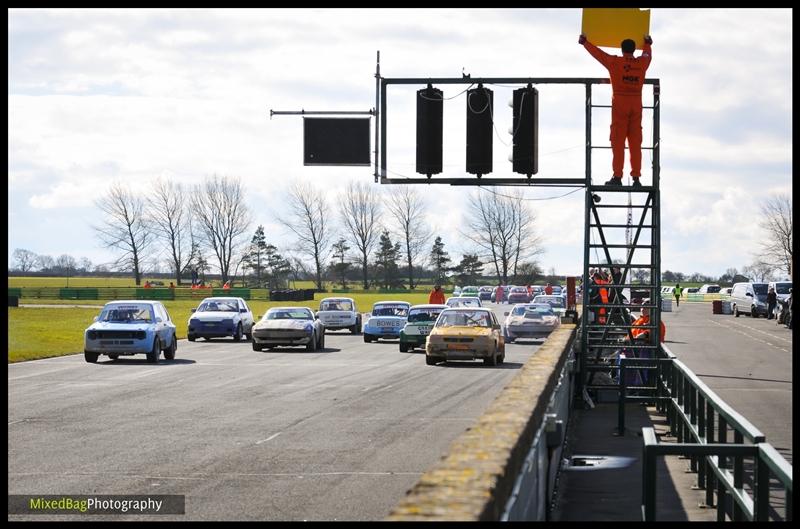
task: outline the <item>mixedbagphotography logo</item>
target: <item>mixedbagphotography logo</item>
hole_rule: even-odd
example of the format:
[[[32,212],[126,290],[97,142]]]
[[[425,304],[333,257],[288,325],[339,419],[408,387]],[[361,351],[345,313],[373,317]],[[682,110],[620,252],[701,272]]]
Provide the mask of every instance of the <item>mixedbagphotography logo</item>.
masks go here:
[[[141,514],[148,515],[171,514],[185,514],[185,496],[181,495],[8,495],[8,514],[50,515],[57,514]]]

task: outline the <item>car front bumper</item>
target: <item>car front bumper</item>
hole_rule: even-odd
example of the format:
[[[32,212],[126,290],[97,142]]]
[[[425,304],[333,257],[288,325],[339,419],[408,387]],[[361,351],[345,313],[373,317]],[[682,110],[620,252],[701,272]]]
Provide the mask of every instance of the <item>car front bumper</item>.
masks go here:
[[[307,345],[313,339],[313,333],[309,333],[304,331],[297,332],[275,333],[277,332],[254,331],[252,335],[253,344],[260,345],[285,346],[292,346]]]
[[[366,334],[378,337],[393,338],[400,338],[401,327],[379,327],[365,326],[364,330],[364,334]]]

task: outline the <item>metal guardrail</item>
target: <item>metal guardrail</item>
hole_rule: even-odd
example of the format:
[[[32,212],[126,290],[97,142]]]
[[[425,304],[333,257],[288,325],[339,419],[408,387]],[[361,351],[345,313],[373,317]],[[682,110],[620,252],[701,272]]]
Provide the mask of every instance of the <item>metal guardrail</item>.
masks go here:
[[[766,441],[766,437],[744,417],[730,407],[662,344],[660,351],[661,358],[649,359],[620,359],[619,412],[618,433],[624,435],[625,404],[629,401],[655,402],[658,410],[666,415],[671,434],[677,438],[677,443],[659,444],[652,428],[644,428],[644,473],[642,514],[645,521],[655,520],[655,458],[662,455],[681,455],[691,457],[690,470],[697,473],[697,488],[705,490],[705,500],[707,507],[717,506],[717,521],[725,521],[728,494],[732,499],[732,520],[737,521],[748,520],[767,521],[772,511],[770,504],[770,482],[773,477],[782,484],[785,494],[784,520],[792,520],[792,466]],[[650,386],[627,387],[625,373],[632,369],[654,372]],[[745,458],[754,460],[755,464],[751,467],[745,465]],[[747,493],[745,482],[754,490],[754,496]],[[628,395],[627,390],[636,390],[640,395]],[[729,430],[732,434],[733,442],[729,442]]]

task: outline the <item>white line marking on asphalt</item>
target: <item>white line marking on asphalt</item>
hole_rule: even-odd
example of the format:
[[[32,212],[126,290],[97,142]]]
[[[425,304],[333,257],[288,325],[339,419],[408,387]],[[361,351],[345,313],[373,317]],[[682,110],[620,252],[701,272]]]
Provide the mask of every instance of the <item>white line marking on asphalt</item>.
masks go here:
[[[22,419],[14,421],[8,423],[8,426],[19,423],[28,421],[26,420],[28,419]]]
[[[760,338],[747,333],[732,326],[722,324],[718,322],[708,318],[707,322],[708,321],[716,325],[726,328],[743,335],[756,341],[767,345],[777,349],[784,352],[790,352],[789,350],[772,344]]]
[[[281,434],[283,432],[279,432],[267,438],[256,442],[255,444],[258,445],[263,444],[261,443],[267,442],[275,438]]]

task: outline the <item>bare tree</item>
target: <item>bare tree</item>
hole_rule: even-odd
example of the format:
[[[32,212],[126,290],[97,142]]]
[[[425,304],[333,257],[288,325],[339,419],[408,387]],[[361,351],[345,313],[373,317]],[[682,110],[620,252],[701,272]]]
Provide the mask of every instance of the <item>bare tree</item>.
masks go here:
[[[775,268],[772,263],[769,263],[763,260],[756,259],[750,264],[744,267],[742,271],[745,275],[749,276],[752,281],[761,282],[769,281]]]
[[[153,238],[150,226],[146,218],[144,201],[128,188],[119,183],[114,183],[105,196],[96,201],[96,205],[105,215],[105,219],[101,225],[93,227],[104,245],[122,254],[112,264],[115,268],[133,271],[136,285],[141,284],[141,267],[144,253],[150,246]]]
[[[70,255],[66,254],[61,254],[56,260],[56,268],[62,273],[72,274],[77,268],[77,262],[75,258]]]
[[[389,210],[397,225],[399,235],[402,239],[403,250],[408,268],[409,288],[415,289],[413,270],[413,263],[424,249],[432,234],[427,224],[425,216],[425,205],[422,196],[416,191],[407,186],[398,186],[392,190],[388,204]]]
[[[504,284],[508,283],[509,271],[516,275],[519,264],[543,251],[540,238],[536,236],[534,230],[535,216],[523,200],[521,192],[517,191],[514,195],[508,196],[492,192],[487,195],[479,192],[469,197],[469,204],[472,216],[468,222],[468,229],[460,232],[463,236],[477,245],[481,252],[480,256],[489,259],[488,263],[494,266],[498,278]]]
[[[306,183],[294,182],[288,191],[288,202],[291,218],[281,221],[297,238],[297,250],[313,258],[315,269],[316,288],[323,291],[322,274],[324,262],[328,255],[331,241],[332,233],[327,221],[326,213],[328,208],[326,200],[323,194]]]
[[[13,251],[13,258],[16,265],[16,269],[22,272],[31,272],[36,265],[39,256],[35,253],[26,249],[18,248]]]
[[[369,288],[368,270],[369,262],[369,256],[379,236],[378,223],[380,216],[380,207],[378,197],[372,189],[367,184],[350,182],[344,193],[342,214],[345,227],[360,254],[360,260],[363,270],[363,285],[365,290]]]
[[[760,259],[781,270],[785,270],[788,274],[792,273],[791,266],[793,261],[792,232],[792,200],[789,194],[779,194],[770,198],[762,205],[760,227],[766,231],[766,237],[762,244],[763,252]]]
[[[159,179],[154,184],[152,193],[147,201],[149,216],[152,222],[153,233],[163,244],[169,256],[169,263],[175,275],[176,285],[180,285],[181,274],[185,271],[194,256],[193,252],[196,247],[192,245],[193,236],[191,230],[190,215],[186,208],[186,198],[181,184],[165,180]]]
[[[36,266],[39,270],[44,272],[48,272],[53,270],[55,266],[55,262],[51,255],[38,255],[36,261]]]
[[[86,257],[81,257],[78,262],[78,271],[85,272],[90,272],[92,268],[92,263],[90,259]]]
[[[234,256],[239,252],[243,236],[249,228],[251,221],[250,213],[245,203],[242,185],[238,178],[220,177],[216,175],[207,179],[201,184],[197,185],[192,195],[192,209],[203,243],[216,255],[223,284],[228,281]]]

